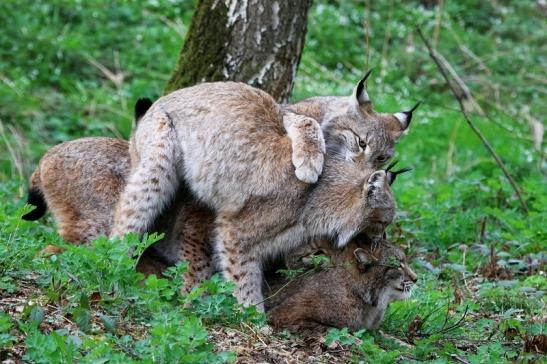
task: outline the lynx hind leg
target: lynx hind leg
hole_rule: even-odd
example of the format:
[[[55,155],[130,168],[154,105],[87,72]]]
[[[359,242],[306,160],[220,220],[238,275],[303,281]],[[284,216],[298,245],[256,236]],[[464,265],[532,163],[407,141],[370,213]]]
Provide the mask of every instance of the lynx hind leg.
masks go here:
[[[234,292],[234,294],[240,304],[247,306],[256,305],[257,311],[264,312],[264,307],[262,291],[262,284],[263,274],[260,260],[253,254],[252,250],[247,247],[238,239],[236,234],[227,223],[220,222],[217,226],[216,230],[214,248],[214,257],[217,268],[225,279],[234,282],[236,286]]]
[[[177,168],[177,163],[180,159],[178,155],[178,142],[174,127],[168,115],[159,109],[154,112],[148,113],[137,129],[134,140],[139,143],[136,147],[138,155],[138,161],[132,161],[131,175],[117,205],[111,237],[124,235],[130,232],[141,234],[147,232],[153,225],[156,219],[172,200],[178,187],[179,183]]]
[[[315,183],[322,171],[325,151],[325,143],[322,131],[318,123],[315,119],[302,115],[287,112],[283,119],[285,129],[292,143],[292,162],[295,168],[295,173],[298,179],[307,183]]]
[[[187,293],[195,286],[210,278],[215,273],[211,252],[206,242],[197,240],[192,237],[185,237],[181,248],[181,259],[186,261],[188,264],[188,270],[184,277],[184,282],[183,293]]]

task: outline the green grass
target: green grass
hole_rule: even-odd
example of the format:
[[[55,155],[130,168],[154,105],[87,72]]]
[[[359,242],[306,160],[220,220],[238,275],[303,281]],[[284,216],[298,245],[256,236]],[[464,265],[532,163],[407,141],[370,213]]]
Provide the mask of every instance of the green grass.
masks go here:
[[[531,124],[542,123],[547,111],[545,78],[547,31],[541,9],[532,1],[446,1],[442,10],[420,6],[418,2],[368,1],[372,6],[367,13],[359,2],[317,0],[310,15],[307,40],[293,94],[294,101],[311,95],[348,94],[367,66],[375,68],[368,89],[377,111],[395,112],[423,100],[407,136],[397,145],[398,164],[415,168],[412,173],[399,177],[394,187],[399,207],[399,219],[388,231],[396,242],[405,246],[421,279],[411,300],[392,304],[381,330],[395,339],[377,333],[331,330],[326,342],[343,344],[356,361],[378,362],[409,361],[449,362],[460,359],[475,363],[541,360],[539,354],[522,351],[525,340],[545,333],[545,273],[547,184],[545,178],[544,146],[535,144]],[[235,354],[216,349],[207,335],[217,326],[240,326],[241,321],[260,326],[264,318],[234,304],[230,285],[215,278],[189,295],[178,294],[182,265],[164,279],[149,278],[141,285],[142,276],[133,271],[134,262],[123,254],[129,244],[141,246],[151,242],[124,241],[114,246],[99,240],[91,248],[67,246],[67,253],[47,258],[37,253],[48,244],[63,245],[50,218],[45,224],[21,222],[26,180],[42,154],[54,144],[88,135],[129,136],[134,101],[141,96],[160,96],[173,67],[192,14],[193,1],[117,2],[110,6],[98,1],[0,1],[0,20],[3,32],[0,42],[0,201],[0,296],[10,298],[0,314],[0,360],[9,353],[19,353],[32,362],[131,362],[219,362],[233,360]],[[419,25],[432,40],[438,27],[437,47],[468,85],[485,114],[472,116],[520,185],[530,211],[526,216],[499,168],[464,121],[453,98],[414,30]],[[511,271],[511,278],[496,280],[483,274],[494,248],[500,265]],[[288,345],[296,337],[279,338]],[[368,22],[368,38],[362,23]]]

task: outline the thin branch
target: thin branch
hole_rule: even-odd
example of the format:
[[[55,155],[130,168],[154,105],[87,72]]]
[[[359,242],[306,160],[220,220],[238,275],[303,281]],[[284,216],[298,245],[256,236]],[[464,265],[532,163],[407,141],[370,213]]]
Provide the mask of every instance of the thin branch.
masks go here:
[[[253,304],[255,305],[259,305],[275,297],[283,290],[291,284],[298,279],[308,275],[316,271],[316,269],[314,268],[300,274],[292,279],[291,279],[286,283],[282,285],[279,289],[269,296],[265,298],[261,301],[256,303]]]
[[[454,324],[448,327],[442,329],[434,334],[444,334],[454,329],[458,328],[466,317],[468,312],[469,306],[467,305],[463,314],[461,318]]]
[[[522,196],[520,189],[510,174],[505,165],[488,141],[470,118],[465,104],[466,99],[469,100],[468,95],[471,95],[469,90],[463,82],[457,75],[452,67],[448,63],[436,50],[432,48],[429,42],[423,34],[420,28],[417,28],[418,33],[428,50],[430,56],[436,64],[438,69],[452,91],[459,104],[462,113],[466,121],[474,133],[478,136],[482,143],[495,160],[515,192],[525,213],[528,213],[528,208]],[[457,82],[460,89],[458,90],[451,81],[452,80],[448,73],[447,68]]]
[[[434,32],[433,39],[433,44],[435,48],[437,47],[439,38],[442,19],[444,1],[443,0],[439,0],[438,4],[437,5],[437,11],[436,15]]]
[[[366,0],[365,5],[365,17],[364,21],[365,43],[365,48],[366,46],[365,55],[366,56],[365,63],[365,72],[369,69],[370,53],[369,31],[370,29],[370,1]]]

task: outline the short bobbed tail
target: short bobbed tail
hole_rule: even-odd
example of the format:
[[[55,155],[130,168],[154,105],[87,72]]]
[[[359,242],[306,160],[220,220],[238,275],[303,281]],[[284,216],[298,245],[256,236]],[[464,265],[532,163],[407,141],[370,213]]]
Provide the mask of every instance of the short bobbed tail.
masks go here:
[[[44,216],[47,210],[47,205],[42,193],[39,189],[35,187],[30,187],[28,194],[27,204],[35,206],[36,208],[30,212],[22,216],[22,219],[28,221],[34,221]]]

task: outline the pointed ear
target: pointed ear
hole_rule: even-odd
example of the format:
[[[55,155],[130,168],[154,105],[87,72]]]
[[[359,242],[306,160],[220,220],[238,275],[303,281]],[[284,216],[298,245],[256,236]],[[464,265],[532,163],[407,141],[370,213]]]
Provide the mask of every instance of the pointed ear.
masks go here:
[[[396,113],[395,112],[394,117],[398,120],[399,124],[400,122],[401,132],[406,130],[409,126],[412,119],[412,115],[414,111],[418,108],[421,103],[422,102],[417,102],[410,110]]]
[[[365,270],[372,266],[373,265],[377,262],[377,259],[373,256],[365,251],[365,250],[361,248],[358,248],[354,250],[354,255],[356,259],[360,269]]]
[[[372,71],[371,68],[366,74],[358,83],[355,87],[352,95],[352,99],[355,104],[363,111],[368,112],[372,110],[372,104],[368,94],[365,87],[365,84]]]

